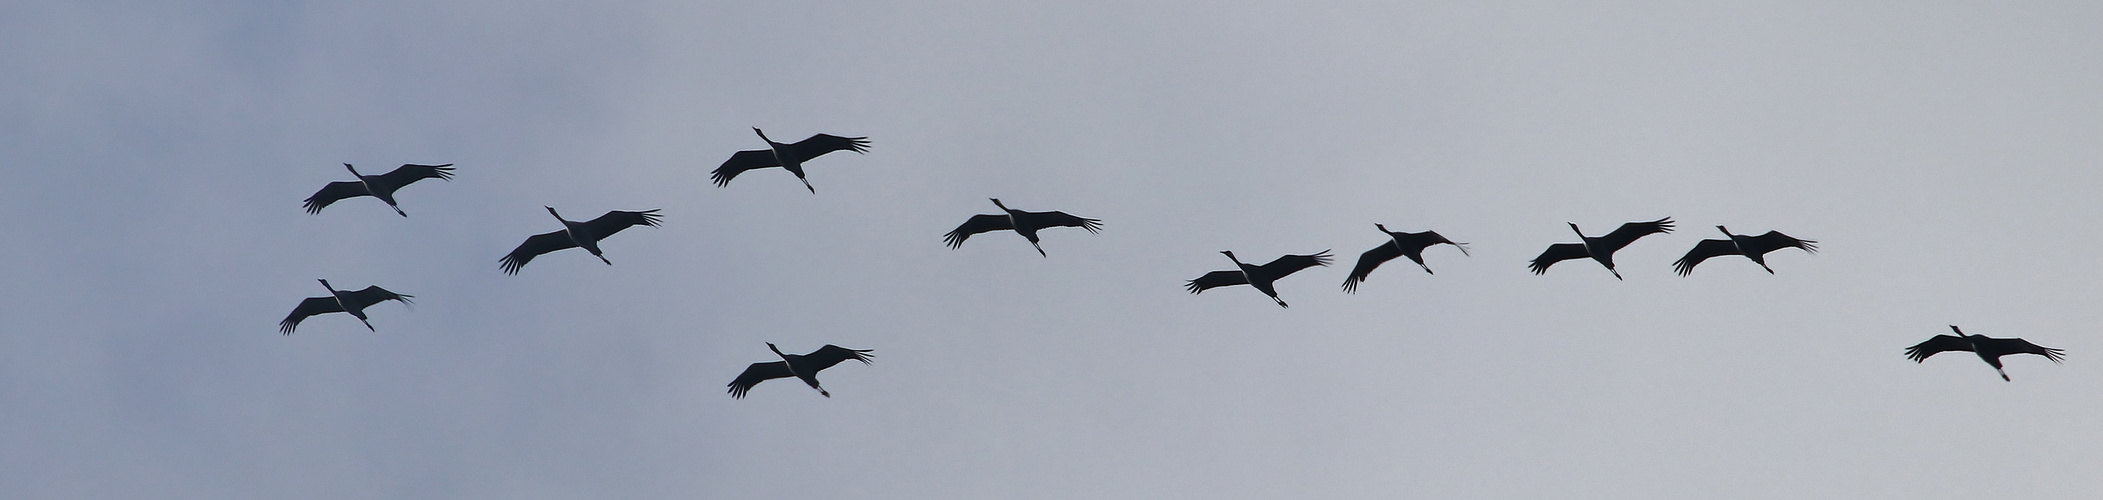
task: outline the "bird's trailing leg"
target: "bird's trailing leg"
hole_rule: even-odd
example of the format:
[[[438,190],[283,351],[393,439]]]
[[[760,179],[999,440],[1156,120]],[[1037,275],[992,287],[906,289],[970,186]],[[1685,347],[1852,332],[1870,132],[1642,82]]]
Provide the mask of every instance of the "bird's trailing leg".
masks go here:
[[[601,254],[595,254],[595,256],[599,258],[606,264],[610,266],[611,262]]]
[[[2009,377],[2001,367],[1995,367],[1996,370],[2004,380],[2005,381],[2013,381]]]
[[[1040,256],[1049,258],[1047,253],[1042,249],[1038,242],[1034,241],[1031,241],[1032,246],[1040,253]]]
[[[367,326],[369,330],[376,333],[376,329],[372,326],[366,318],[357,318],[363,323]]]
[[[798,178],[806,187],[812,194],[815,194],[815,189],[811,185],[806,178],[799,174]]]
[[[1289,308],[1289,305],[1283,300],[1273,296],[1273,300],[1279,305],[1283,308]]]
[[[1619,280],[1624,280],[1621,275],[1619,275],[1617,269],[1609,268],[1610,273],[1611,273]]]
[[[406,213],[397,206],[390,203],[390,208],[392,208],[401,216],[406,218]]]

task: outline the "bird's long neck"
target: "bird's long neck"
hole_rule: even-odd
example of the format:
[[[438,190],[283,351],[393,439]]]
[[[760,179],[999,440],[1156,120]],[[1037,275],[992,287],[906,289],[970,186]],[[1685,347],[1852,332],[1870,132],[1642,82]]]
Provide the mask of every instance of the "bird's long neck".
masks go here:
[[[755,133],[765,141],[771,145],[780,144],[773,141],[764,134],[764,132],[757,128],[754,128]]]
[[[354,175],[354,176],[362,178],[363,176],[357,172],[353,166],[348,163],[344,163],[344,165],[348,171]]]
[[[552,216],[556,218],[566,226],[568,226],[570,222],[561,217],[557,211],[551,207],[544,207]]]
[[[1581,240],[1587,239],[1578,226],[1573,223],[1568,223],[1569,227],[1579,236]]]

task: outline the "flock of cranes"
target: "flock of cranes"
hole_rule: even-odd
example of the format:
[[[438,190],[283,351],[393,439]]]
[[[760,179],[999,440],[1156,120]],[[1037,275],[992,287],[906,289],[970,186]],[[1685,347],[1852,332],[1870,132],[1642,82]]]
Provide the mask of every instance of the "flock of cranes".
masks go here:
[[[564,219],[553,207],[544,207],[564,228],[532,236],[500,259],[499,270],[514,275],[537,256],[571,248],[581,248],[611,266],[599,245],[602,240],[633,226],[660,226],[659,210],[611,211],[584,223]],[[776,167],[788,170],[814,195],[803,167],[806,162],[836,151],[868,152],[868,138],[817,134],[796,143],[777,143],[753,128],[769,149],[737,151],[710,174],[714,183],[722,188],[744,171]],[[754,363],[727,385],[730,396],[739,399],[764,380],[795,377],[827,398],[831,396],[816,379],[816,373],[848,360],[871,363],[870,350],[827,345],[805,355],[786,354],[769,342],[765,345],[781,360]],[[1554,263],[1587,257],[1605,267],[1617,280],[1624,279],[1616,268],[1613,254],[1647,235],[1672,233],[1675,223],[1670,217],[1649,221],[1628,222],[1601,237],[1588,236],[1574,223],[1567,223],[1580,241],[1552,244],[1528,265],[1533,274],[1544,274]],[[1012,209],[995,197],[989,200],[1004,213],[974,215],[941,238],[953,250],[974,234],[1006,230],[1022,236],[1043,257],[1048,257],[1037,233],[1047,228],[1079,227],[1094,235],[1102,229],[1101,221],[1057,211],[1033,212]],[[1273,285],[1278,280],[1310,268],[1330,265],[1333,257],[1326,250],[1304,255],[1284,255],[1260,266],[1243,262],[1231,251],[1220,252],[1236,265],[1234,269],[1212,271],[1187,281],[1186,287],[1193,295],[1217,287],[1248,285],[1265,294],[1281,308],[1289,307]],[[405,218],[394,196],[399,189],[424,178],[452,180],[452,165],[404,165],[386,174],[366,176],[347,163],[343,164],[358,180],[331,182],[304,201],[306,211],[313,214],[340,200],[362,196],[376,197]],[[1773,230],[1757,236],[1737,235],[1718,224],[1726,239],[1704,239],[1671,266],[1676,274],[1687,277],[1697,265],[1714,257],[1740,255],[1772,274],[1764,255],[1788,247],[1815,254],[1817,241],[1795,238]],[[1972,351],[2009,381],[2000,358],[2012,354],[2037,354],[2057,363],[2063,360],[2063,350],[2035,345],[2023,339],[1967,335],[1952,324],[1953,335],[1939,335],[1907,349],[1904,355],[1918,363],[1939,352]],[[1354,293],[1379,265],[1404,256],[1431,275],[1422,253],[1434,245],[1451,245],[1467,256],[1470,247],[1433,231],[1395,232],[1378,223],[1374,224],[1388,239],[1362,254],[1342,285],[1343,292]],[[330,295],[303,299],[280,324],[280,331],[289,336],[306,317],[335,312],[349,313],[375,332],[364,310],[389,299],[409,305],[411,296],[372,286],[356,291],[341,291],[319,279]]]

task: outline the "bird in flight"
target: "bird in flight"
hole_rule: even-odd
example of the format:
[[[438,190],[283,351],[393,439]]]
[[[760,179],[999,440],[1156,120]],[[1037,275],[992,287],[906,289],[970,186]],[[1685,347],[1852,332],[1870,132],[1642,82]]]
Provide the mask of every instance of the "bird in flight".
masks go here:
[[[1389,236],[1389,240],[1373,249],[1364,252],[1342,286],[1347,293],[1353,293],[1360,282],[1365,281],[1373,270],[1382,264],[1399,256],[1409,258],[1429,274],[1433,273],[1424,262],[1421,252],[1430,246],[1438,244],[1448,244],[1454,246],[1468,256],[1468,249],[1465,243],[1454,242],[1433,231],[1427,231],[1415,233],[1388,231],[1383,224],[1376,223],[1376,228]]]
[[[845,348],[829,344],[805,355],[794,355],[782,353],[773,343],[766,344],[782,361],[753,363],[728,385],[728,392],[736,399],[742,399],[753,386],[770,379],[796,377],[829,399],[829,394],[815,378],[816,373],[850,359],[869,364],[871,360],[870,350]]]
[[[515,274],[536,256],[564,249],[581,247],[611,266],[610,260],[606,259],[598,245],[599,241],[629,227],[638,225],[659,226],[661,219],[657,209],[641,211],[611,211],[593,220],[580,223],[564,219],[551,207],[543,207],[566,227],[562,230],[532,236],[500,260],[500,267],[506,274]]]
[[[311,297],[303,300],[280,324],[280,332],[286,335],[291,335],[299,323],[308,317],[325,313],[344,312],[355,317],[365,324],[369,330],[376,332],[363,310],[375,304],[389,300],[395,300],[409,305],[413,296],[389,291],[377,286],[370,286],[356,292],[336,290],[325,280],[318,280],[330,292],[330,296],[322,297]]]
[[[1919,363],[1934,354],[1950,351],[1970,351],[1996,370],[2005,381],[2010,380],[2003,367],[2000,357],[2013,354],[2034,354],[2042,356],[2056,364],[2063,360],[2064,350],[2040,346],[2019,338],[1993,338],[1982,335],[1966,335],[1956,325],[1949,325],[1956,335],[1938,335],[1906,349],[1906,357]]]
[[[803,167],[804,162],[835,151],[852,151],[866,154],[868,143],[867,137],[844,137],[825,134],[817,134],[793,144],[778,143],[768,139],[760,129],[752,128],[769,146],[767,150],[745,150],[735,153],[711,173],[712,181],[720,187],[726,187],[729,181],[744,171],[762,168],[781,167],[795,175],[814,195],[815,191],[807,180]]]
[[[1682,276],[1687,276],[1695,266],[1712,257],[1731,255],[1743,255],[1771,273],[1775,272],[1765,263],[1764,254],[1784,248],[1797,248],[1809,253],[1817,253],[1816,241],[1798,239],[1773,230],[1758,236],[1747,236],[1730,233],[1723,225],[1717,227],[1728,239],[1705,239],[1700,242],[1684,256],[1674,263],[1675,271]]]
[[[1576,224],[1568,223],[1571,229],[1580,236],[1581,243],[1558,243],[1552,245],[1529,264],[1534,274],[1543,274],[1551,265],[1564,260],[1589,257],[1606,267],[1617,279],[1622,279],[1614,265],[1613,254],[1637,239],[1647,235],[1672,232],[1674,222],[1668,217],[1654,221],[1625,223],[1613,232],[1601,237],[1586,237]]]
[[[359,174],[351,164],[342,164],[359,180],[331,182],[304,201],[305,210],[311,214],[317,214],[325,207],[339,200],[361,196],[373,196],[384,202],[404,218],[407,214],[399,208],[393,195],[398,189],[422,179],[433,178],[449,181],[453,175],[451,164],[437,165],[405,164],[386,174],[368,176]]]
[[[952,249],[960,248],[964,241],[972,235],[997,230],[1012,230],[1024,237],[1043,256],[1047,256],[1039,244],[1038,230],[1050,227],[1080,227],[1093,234],[1098,233],[1101,227],[1100,220],[1080,217],[1057,211],[1043,212],[1029,212],[1007,208],[998,198],[989,198],[995,205],[1003,210],[1006,214],[982,214],[974,216],[944,236],[945,243]]]
[[[1259,267],[1240,262],[1230,250],[1221,252],[1237,265],[1239,269],[1214,271],[1188,281],[1186,285],[1191,293],[1196,294],[1211,288],[1235,285],[1250,285],[1267,295],[1283,308],[1290,306],[1279,298],[1273,286],[1274,281],[1309,267],[1329,265],[1331,257],[1326,249],[1313,255],[1285,255]]]

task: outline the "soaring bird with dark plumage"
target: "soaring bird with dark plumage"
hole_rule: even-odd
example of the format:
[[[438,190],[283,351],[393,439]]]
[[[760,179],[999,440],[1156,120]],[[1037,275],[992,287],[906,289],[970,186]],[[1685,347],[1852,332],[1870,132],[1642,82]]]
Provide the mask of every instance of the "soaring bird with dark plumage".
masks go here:
[[[2056,364],[2063,360],[2063,350],[2036,345],[2020,338],[1993,338],[1982,335],[1966,335],[1956,325],[1949,325],[1956,335],[1938,335],[1928,340],[1908,348],[1905,353],[1908,358],[1920,363],[1929,356],[1946,351],[1971,351],[1996,370],[2005,381],[2010,381],[2000,360],[2002,356],[2013,354],[2034,354],[2042,356]]]
[[[752,364],[728,385],[728,392],[736,399],[742,399],[753,386],[763,381],[778,378],[796,377],[826,397],[830,397],[829,392],[822,387],[815,377],[816,373],[846,360],[856,360],[868,365],[871,361],[870,350],[844,348],[829,344],[808,354],[792,355],[783,353],[772,343],[766,344],[782,361],[756,363]]]
[[[866,154],[868,143],[867,137],[844,137],[825,134],[817,134],[793,144],[778,143],[768,139],[759,128],[752,128],[770,147],[765,150],[746,150],[737,152],[711,173],[713,182],[720,187],[726,187],[730,180],[744,171],[762,168],[781,167],[795,175],[814,195],[815,191],[808,181],[802,166],[807,161],[835,151],[852,151]]]
[[[331,294],[326,297],[311,297],[304,300],[280,323],[280,329],[283,334],[290,335],[301,321],[308,317],[320,314],[339,312],[348,313],[363,322],[368,329],[376,332],[363,310],[368,307],[383,301],[394,300],[411,305],[411,295],[394,293],[377,286],[370,286],[356,292],[336,290],[325,280],[318,280]]]
[[[1580,236],[1581,243],[1555,243],[1530,263],[1530,269],[1536,274],[1543,274],[1551,265],[1564,260],[1589,257],[1606,267],[1617,279],[1622,279],[1613,261],[1613,254],[1639,238],[1647,235],[1672,232],[1674,222],[1668,217],[1654,221],[1625,223],[1614,231],[1602,237],[1588,237],[1573,223],[1568,223],[1571,229]]]
[[[1376,223],[1376,228],[1390,236],[1389,241],[1363,253],[1351,273],[1342,286],[1347,293],[1353,293],[1360,282],[1365,281],[1373,270],[1382,264],[1399,256],[1409,258],[1429,274],[1433,273],[1425,263],[1421,254],[1427,247],[1438,244],[1450,244],[1461,250],[1465,256],[1469,253],[1465,243],[1454,242],[1433,231],[1413,233],[1388,231],[1383,224]]]
[[[1080,227],[1093,234],[1098,233],[1101,227],[1100,220],[1075,216],[1062,212],[1029,212],[1007,208],[998,198],[989,198],[995,205],[1003,210],[1006,214],[980,214],[972,217],[952,231],[944,235],[944,241],[952,249],[960,248],[961,244],[971,235],[998,230],[1012,230],[1025,238],[1043,256],[1047,256],[1039,244],[1038,230],[1050,227]]]
[[[1210,272],[1196,279],[1189,280],[1186,285],[1191,293],[1196,294],[1211,288],[1235,285],[1250,285],[1267,295],[1283,308],[1290,306],[1278,297],[1273,285],[1276,280],[1309,267],[1326,266],[1330,263],[1331,257],[1326,249],[1313,255],[1285,255],[1261,266],[1255,266],[1240,262],[1230,250],[1221,252],[1237,265],[1238,270],[1224,270]]]
[[[588,222],[575,222],[564,219],[551,207],[544,207],[565,226],[563,230],[532,236],[500,260],[500,267],[506,274],[515,274],[526,264],[536,256],[564,249],[581,247],[611,266],[610,260],[605,258],[598,245],[599,241],[629,227],[640,225],[659,226],[661,219],[657,209],[641,211],[611,211]]]
[[[1700,242],[1684,256],[1674,263],[1675,271],[1682,276],[1687,276],[1695,266],[1709,258],[1728,255],[1742,255],[1753,261],[1771,274],[1775,272],[1765,263],[1764,254],[1784,248],[1797,248],[1810,253],[1816,253],[1816,241],[1798,239],[1773,230],[1758,236],[1747,236],[1730,233],[1723,225],[1716,228],[1726,235],[1727,239],[1705,239]]]
[[[399,208],[393,195],[398,189],[422,179],[433,178],[449,181],[452,177],[451,164],[437,165],[425,165],[405,164],[386,174],[368,176],[359,174],[351,164],[342,164],[359,180],[331,182],[304,201],[305,209],[311,214],[317,214],[325,207],[339,200],[360,196],[373,196],[384,202],[405,218],[407,214]]]

